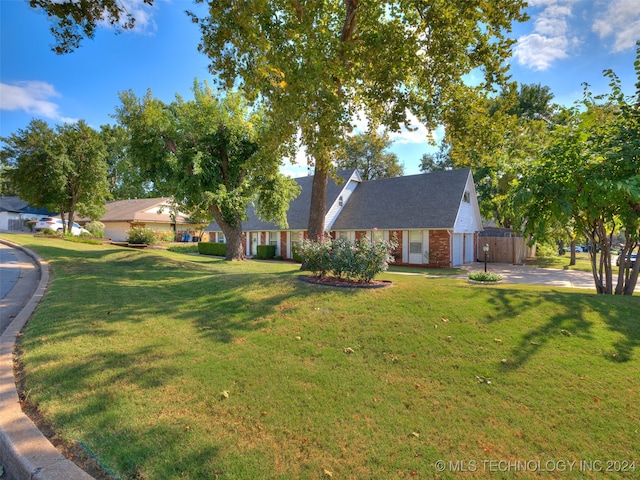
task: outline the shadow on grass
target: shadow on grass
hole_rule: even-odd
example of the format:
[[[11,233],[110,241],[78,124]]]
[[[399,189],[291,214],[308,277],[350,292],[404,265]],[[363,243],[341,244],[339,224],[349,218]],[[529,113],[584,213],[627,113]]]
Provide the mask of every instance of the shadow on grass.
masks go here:
[[[605,356],[607,360],[617,362],[627,362],[633,359],[635,350],[640,348],[640,324],[637,320],[637,313],[640,309],[640,297],[599,295],[551,290],[543,294],[544,301],[549,304],[549,315],[541,322],[536,319],[530,323],[526,323],[526,313],[540,306],[540,294],[538,290],[533,293],[526,289],[492,288],[488,303],[494,307],[488,323],[510,320],[519,315],[525,319],[522,328],[523,332],[517,345],[511,352],[511,368],[517,368],[523,365],[553,338],[559,335],[571,336],[575,335],[587,339],[593,339],[593,321],[588,318],[592,311],[600,318],[604,319],[609,330],[620,335],[620,339],[611,346],[613,352],[609,351]]]

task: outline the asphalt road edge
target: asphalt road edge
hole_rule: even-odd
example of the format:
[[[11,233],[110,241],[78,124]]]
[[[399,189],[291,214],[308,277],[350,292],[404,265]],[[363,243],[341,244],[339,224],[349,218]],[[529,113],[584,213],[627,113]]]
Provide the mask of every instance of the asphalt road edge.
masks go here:
[[[34,293],[0,337],[0,463],[3,467],[6,480],[92,480],[94,479],[74,463],[66,458],[56,449],[22,410],[14,376],[14,365],[13,354],[16,341],[21,331],[44,296],[49,282],[48,264],[35,253],[21,246],[2,239],[3,243],[20,250],[32,258],[39,268],[40,280]]]

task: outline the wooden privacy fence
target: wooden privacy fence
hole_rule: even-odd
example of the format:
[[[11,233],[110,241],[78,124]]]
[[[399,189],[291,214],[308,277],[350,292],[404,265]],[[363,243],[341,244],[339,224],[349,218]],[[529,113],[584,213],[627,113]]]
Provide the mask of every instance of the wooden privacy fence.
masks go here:
[[[484,263],[485,257],[483,248],[486,243],[490,247],[487,256],[487,262],[498,263],[504,263],[519,264],[523,263],[524,259],[535,255],[535,247],[528,247],[523,237],[495,237],[479,236],[477,244],[477,260]]]

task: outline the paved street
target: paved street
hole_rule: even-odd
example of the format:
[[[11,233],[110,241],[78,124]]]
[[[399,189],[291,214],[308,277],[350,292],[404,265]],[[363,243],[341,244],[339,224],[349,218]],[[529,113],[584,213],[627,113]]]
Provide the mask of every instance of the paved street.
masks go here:
[[[39,280],[39,270],[32,258],[21,250],[0,242],[0,336],[6,328],[29,300],[37,288]]]

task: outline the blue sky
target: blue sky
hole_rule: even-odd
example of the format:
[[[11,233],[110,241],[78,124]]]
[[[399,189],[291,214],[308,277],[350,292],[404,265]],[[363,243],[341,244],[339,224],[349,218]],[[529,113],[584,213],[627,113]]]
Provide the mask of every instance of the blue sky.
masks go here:
[[[83,119],[95,128],[115,121],[111,116],[119,102],[117,93],[131,89],[140,97],[150,88],[155,96],[169,103],[178,94],[189,99],[194,79],[210,80],[207,58],[196,51],[200,32],[183,11],[196,8],[190,0],[156,0],[152,9],[140,6],[140,0],[122,0],[138,17],[138,25],[135,31],[116,34],[109,28],[100,28],[93,40],[85,40],[74,53],[58,56],[49,49],[53,42],[46,16],[29,8],[27,0],[0,0],[0,136],[6,136],[26,126],[34,117],[46,120],[53,125]],[[531,18],[528,22],[515,25],[511,36],[518,40],[510,61],[512,78],[520,83],[545,85],[550,87],[556,103],[568,105],[581,98],[584,82],[590,83],[593,93],[608,92],[608,80],[601,75],[604,69],[613,69],[622,81],[625,92],[631,94],[634,89],[635,42],[640,39],[640,0],[530,0],[527,10]],[[404,166],[406,175],[419,173],[419,160],[424,153],[434,149],[427,144],[427,131],[423,128],[391,135],[394,140],[392,149]],[[285,171],[293,176],[306,175],[306,167],[286,165]]]

